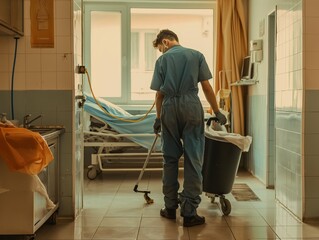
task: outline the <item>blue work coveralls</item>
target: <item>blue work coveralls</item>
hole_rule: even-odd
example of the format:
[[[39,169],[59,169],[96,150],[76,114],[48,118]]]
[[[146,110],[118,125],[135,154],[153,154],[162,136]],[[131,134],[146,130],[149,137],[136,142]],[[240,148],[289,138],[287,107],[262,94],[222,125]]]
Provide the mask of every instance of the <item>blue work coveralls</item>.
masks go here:
[[[164,161],[163,166],[163,190],[165,207],[171,209],[177,209],[179,200],[181,204],[181,215],[185,217],[195,216],[197,207],[201,201],[200,195],[202,192],[202,169],[204,149],[204,112],[198,94],[198,83],[203,80],[209,80],[212,76],[203,54],[195,50],[176,45],[171,48],[158,58],[155,65],[154,73],[151,84],[151,89],[161,92],[164,96],[161,111],[161,129],[162,149]],[[183,191],[178,195],[179,186],[178,177],[178,163],[180,158],[184,153],[184,174]]]

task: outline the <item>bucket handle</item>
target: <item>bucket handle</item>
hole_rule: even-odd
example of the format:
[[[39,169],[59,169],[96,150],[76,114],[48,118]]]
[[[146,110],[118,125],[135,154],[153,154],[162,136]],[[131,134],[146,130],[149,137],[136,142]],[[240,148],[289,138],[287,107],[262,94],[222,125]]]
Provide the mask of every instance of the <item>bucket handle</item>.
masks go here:
[[[211,121],[217,122],[218,124],[219,121],[217,117],[210,117],[207,121],[206,125],[209,126],[211,125]]]

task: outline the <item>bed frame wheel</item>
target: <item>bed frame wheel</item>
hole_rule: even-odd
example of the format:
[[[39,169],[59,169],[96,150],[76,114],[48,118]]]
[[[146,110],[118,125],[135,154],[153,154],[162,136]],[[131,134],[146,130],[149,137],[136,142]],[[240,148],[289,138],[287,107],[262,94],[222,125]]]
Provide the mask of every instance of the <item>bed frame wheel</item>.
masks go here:
[[[97,177],[98,173],[98,171],[96,167],[91,165],[88,167],[88,170],[87,175],[88,179],[93,180]]]

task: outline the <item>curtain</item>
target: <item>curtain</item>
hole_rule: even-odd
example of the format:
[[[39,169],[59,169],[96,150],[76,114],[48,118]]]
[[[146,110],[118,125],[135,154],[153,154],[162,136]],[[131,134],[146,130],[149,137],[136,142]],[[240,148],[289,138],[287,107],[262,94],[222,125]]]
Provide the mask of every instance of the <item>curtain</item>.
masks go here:
[[[216,59],[214,89],[217,94],[221,88],[221,84],[225,87],[231,90],[231,102],[232,106],[231,109],[233,132],[243,135],[245,134],[245,114],[244,103],[247,90],[245,86],[229,86],[230,84],[240,79],[240,71],[243,58],[248,55],[247,47],[246,12],[247,0],[217,0],[217,34]],[[220,78],[227,81],[221,83]]]

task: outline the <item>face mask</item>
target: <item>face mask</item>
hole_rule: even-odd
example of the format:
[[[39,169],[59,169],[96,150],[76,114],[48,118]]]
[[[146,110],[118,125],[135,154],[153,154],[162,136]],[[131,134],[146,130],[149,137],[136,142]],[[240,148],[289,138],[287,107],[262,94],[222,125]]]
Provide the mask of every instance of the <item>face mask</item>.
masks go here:
[[[162,53],[165,53],[168,49],[168,47],[167,46],[163,46]]]
[[[165,42],[167,41],[164,42],[163,40],[162,45],[163,47],[162,52],[165,53],[168,49],[168,47]]]

